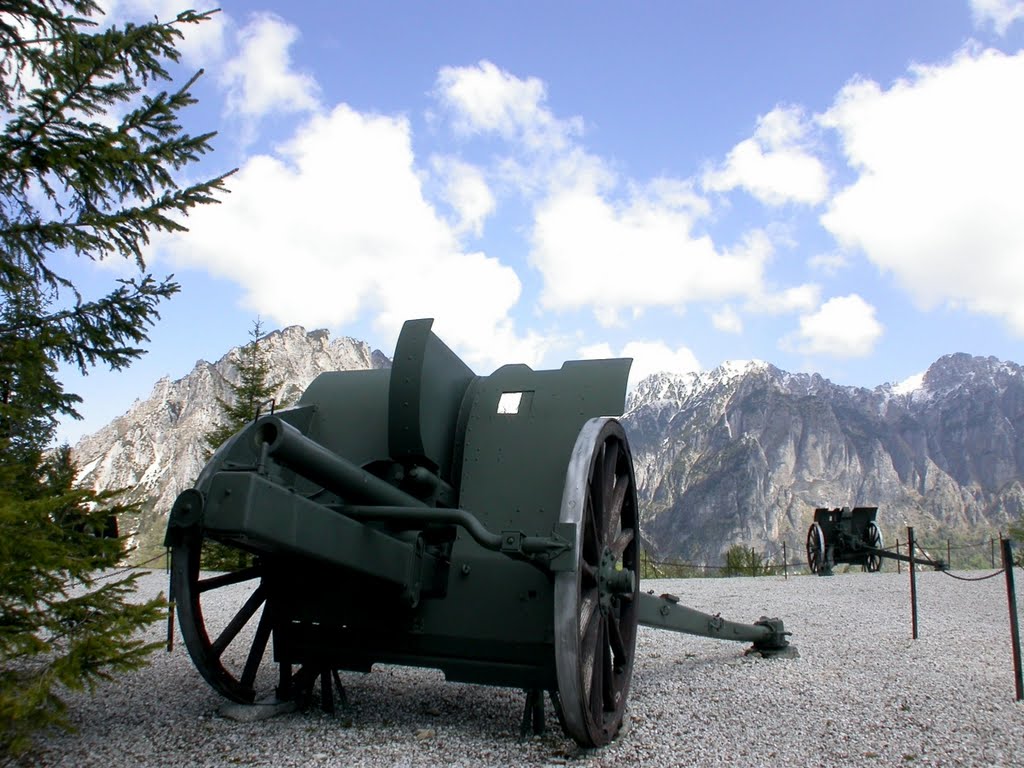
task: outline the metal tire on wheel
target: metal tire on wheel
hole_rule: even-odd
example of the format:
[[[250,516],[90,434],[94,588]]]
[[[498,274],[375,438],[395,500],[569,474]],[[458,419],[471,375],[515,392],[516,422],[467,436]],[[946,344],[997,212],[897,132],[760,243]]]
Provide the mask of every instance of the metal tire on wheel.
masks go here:
[[[824,536],[820,525],[816,522],[813,522],[808,530],[806,546],[807,552],[807,560],[809,569],[812,574],[817,574],[823,569],[824,561],[825,547]]]
[[[866,545],[876,550],[880,550],[884,549],[883,539],[879,527],[875,521],[870,521],[866,526],[863,540]],[[876,572],[880,570],[882,561],[882,556],[876,552],[868,552],[865,562],[865,567],[868,572]]]
[[[622,723],[633,669],[638,613],[639,572],[638,509],[631,453],[621,424],[612,418],[591,418],[579,432],[567,471],[559,521],[576,524],[576,568],[556,573],[554,599],[555,621],[555,658],[564,729],[580,745],[587,748],[608,744],[617,734]]]
[[[204,679],[216,690],[229,699],[241,703],[252,703],[257,697],[257,676],[268,646],[272,629],[269,612],[266,608],[266,591],[263,581],[263,570],[259,563],[237,571],[202,577],[200,573],[200,558],[204,539],[201,527],[196,526],[183,532],[171,552],[171,588],[181,633],[194,664]],[[216,629],[208,625],[202,609],[202,596],[251,581],[254,587],[244,599],[229,621]],[[211,640],[210,636],[215,630],[216,636]]]

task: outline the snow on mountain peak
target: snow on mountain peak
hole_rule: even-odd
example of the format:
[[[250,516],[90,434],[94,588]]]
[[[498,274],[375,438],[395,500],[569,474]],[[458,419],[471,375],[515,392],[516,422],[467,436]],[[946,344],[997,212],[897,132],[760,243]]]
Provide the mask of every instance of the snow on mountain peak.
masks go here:
[[[918,390],[921,390],[924,386],[924,381],[925,373],[921,372],[911,376],[892,386],[892,393],[899,395],[909,395]]]
[[[726,376],[731,378],[737,376],[743,375],[747,373],[766,369],[769,365],[766,361],[755,359],[749,360],[726,360],[715,369],[720,371]]]

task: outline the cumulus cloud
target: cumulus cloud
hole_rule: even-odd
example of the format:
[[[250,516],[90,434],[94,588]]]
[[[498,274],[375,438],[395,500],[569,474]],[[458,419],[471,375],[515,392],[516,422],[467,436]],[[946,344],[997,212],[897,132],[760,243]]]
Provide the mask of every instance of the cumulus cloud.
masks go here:
[[[861,250],[880,270],[893,275],[923,309],[945,304],[1000,318],[1016,333],[1024,336],[1024,270],[1020,267],[1024,246],[1024,200],[1020,191],[1024,173],[1024,105],[1024,51],[1012,56],[988,49],[980,52],[961,52],[947,65],[915,67],[909,77],[886,89],[868,80],[851,81],[819,121],[838,132],[849,165],[857,172],[857,178],[833,198],[820,221],[845,248]]]
[[[777,206],[791,202],[814,205],[822,202],[827,197],[829,180],[825,166],[811,152],[809,140],[809,125],[800,109],[792,107],[779,107],[759,118],[754,135],[732,148],[723,164],[704,173],[702,183],[705,189],[722,192],[742,188],[766,205]]]
[[[317,109],[319,88],[313,76],[293,71],[289,47],[299,39],[299,30],[273,14],[263,13],[255,15],[238,33],[239,53],[224,65],[221,81],[227,91],[226,107],[229,112],[256,119],[271,112],[305,112]]]
[[[720,331],[727,333],[738,334],[742,333],[743,329],[742,319],[733,307],[726,305],[711,313],[711,319],[713,327]]]
[[[519,78],[484,60],[474,67],[444,67],[438,76],[435,93],[460,135],[494,135],[507,141],[509,151],[491,170],[505,187],[518,190],[533,207],[529,262],[542,276],[541,309],[560,311],[589,310],[601,326],[618,325],[652,307],[683,308],[687,303],[758,299],[764,305],[770,292],[764,285],[764,267],[774,254],[771,240],[765,232],[750,231],[729,246],[718,245],[697,226],[712,214],[712,205],[690,179],[663,177],[641,182],[622,176],[604,160],[586,151],[579,142],[584,129],[579,118],[561,119],[548,108],[546,85],[536,78]],[[760,119],[755,142],[765,150],[757,167],[738,166],[742,182],[774,200],[821,200],[828,184],[820,164],[806,153],[808,126],[799,111],[778,109]]]
[[[832,252],[815,254],[807,260],[807,264],[811,269],[822,273],[831,276],[836,274],[848,266],[849,263],[846,255],[840,252]]]
[[[875,308],[855,293],[846,296],[829,299],[815,313],[800,317],[798,331],[783,340],[782,347],[805,355],[823,355],[838,358],[865,357],[872,352],[875,344],[885,330],[875,317]]]
[[[631,389],[637,383],[652,374],[661,372],[680,373],[696,372],[701,370],[701,366],[693,352],[683,345],[673,349],[662,341],[634,341],[628,343],[616,354],[608,343],[583,346],[578,352],[580,359],[597,359],[617,357],[628,357],[633,359],[630,371],[627,387]]]
[[[816,307],[820,300],[820,286],[811,282],[774,291],[764,291],[750,298],[744,306],[745,310],[757,314],[780,315],[798,312],[806,312]]]
[[[294,71],[288,52],[297,39],[296,29],[266,14],[254,17],[239,35],[240,53],[224,70],[231,108],[252,119],[271,111],[299,112],[302,122],[293,137],[274,151],[249,158],[230,182],[232,191],[219,207],[194,211],[189,220],[190,234],[162,246],[174,262],[233,280],[242,287],[247,307],[279,322],[336,327],[370,318],[382,332],[395,334],[405,318],[435,316],[435,328],[478,372],[512,360],[538,365],[555,341],[538,333],[522,333],[511,318],[519,306],[523,283],[515,270],[486,253],[465,247],[463,240],[480,235],[501,204],[496,192],[515,192],[534,217],[524,230],[529,242],[529,264],[539,276],[536,311],[590,311],[602,326],[615,325],[657,307],[679,310],[700,301],[718,307],[712,321],[719,329],[738,334],[743,328],[736,306],[748,313],[808,312],[820,303],[816,286],[769,286],[764,272],[775,251],[768,231],[750,230],[727,245],[716,244],[701,226],[712,217],[712,202],[691,180],[665,177],[640,182],[623,176],[579,143],[583,125],[577,118],[561,119],[550,110],[543,81],[516,77],[483,60],[477,66],[441,69],[433,91],[458,136],[495,139],[483,164],[437,153],[421,166],[414,155],[410,124],[405,118],[361,113],[342,103],[329,112],[319,103],[316,82]],[[771,165],[806,145],[802,117],[779,110],[759,121],[757,139]],[[635,366],[641,372],[700,368],[690,350],[651,343],[634,349],[641,358],[660,361]],[[800,200],[799,184],[784,193]]]
[[[1024,18],[1024,3],[1020,0],[969,0],[975,24],[980,27],[990,23],[998,35],[1004,35],[1006,31],[1014,22]]]
[[[452,208],[456,216],[455,229],[457,233],[469,232],[479,236],[482,232],[485,219],[495,210],[496,201],[481,170],[473,165],[452,158],[436,157],[432,159],[432,166],[436,175],[444,181],[443,197]]]
[[[545,84],[536,78],[521,79],[499,68],[489,61],[483,59],[474,67],[445,67],[440,70],[436,85],[436,94],[442,105],[451,112],[454,129],[466,135],[494,133],[509,141],[515,141],[532,150],[559,151],[567,148],[573,135],[582,132],[582,121],[578,118],[563,120],[556,118],[546,105],[547,94]]]
[[[547,309],[564,310],[592,307],[601,309],[598,319],[608,326],[621,310],[660,306],[678,306],[696,300],[719,300],[759,293],[763,267],[772,252],[766,237],[751,237],[729,250],[719,250],[708,236],[693,233],[693,223],[702,210],[694,210],[693,197],[682,193],[678,185],[658,185],[635,191],[623,202],[616,202],[584,178],[574,187],[556,191],[536,208],[532,238],[531,262],[545,278],[540,302]]]
[[[311,327],[344,325],[361,316],[373,317],[382,332],[396,334],[402,322],[411,317],[436,317],[436,331],[474,366],[485,368],[511,360],[536,363],[544,353],[544,340],[537,336],[518,337],[507,313],[518,300],[522,286],[514,271],[484,253],[461,251],[454,232],[423,195],[421,178],[415,167],[408,124],[405,119],[361,114],[342,104],[328,114],[314,116],[276,154],[253,156],[230,181],[231,192],[219,206],[202,207],[189,217],[190,234],[163,242],[163,250],[178,265],[201,268],[242,285],[248,307],[282,324],[298,323]]]

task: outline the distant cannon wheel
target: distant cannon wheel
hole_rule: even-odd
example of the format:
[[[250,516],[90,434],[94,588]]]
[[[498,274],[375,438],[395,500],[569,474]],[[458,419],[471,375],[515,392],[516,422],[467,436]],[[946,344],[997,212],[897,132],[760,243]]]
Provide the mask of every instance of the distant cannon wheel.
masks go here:
[[[262,581],[263,571],[259,563],[236,571],[204,576],[200,572],[200,559],[204,538],[201,529],[197,526],[184,532],[179,543],[172,548],[172,590],[182,636],[195,665],[202,676],[213,688],[231,700],[241,703],[251,703],[257,699],[257,676],[268,646],[272,629],[269,614],[265,607],[266,591]],[[215,616],[205,617],[203,611],[203,598],[221,591],[216,601],[221,602],[231,591],[238,592],[238,608],[225,620],[217,621]]]
[[[623,429],[616,420],[605,418],[589,419],[578,436],[567,471],[560,520],[576,524],[576,542],[579,559],[575,570],[558,572],[555,581],[555,651],[558,686],[564,729],[577,743],[586,748],[608,744],[617,734],[622,722],[632,674],[636,638],[639,579],[638,505],[631,455]]]
[[[806,547],[807,549],[807,560],[810,571],[814,574],[818,573],[823,569],[824,563],[825,545],[823,532],[820,525],[816,522],[813,522],[808,530]]]
[[[883,539],[879,527],[875,521],[870,521],[866,526],[863,538],[864,544],[875,550],[880,550],[884,549]],[[867,572],[876,572],[880,570],[882,559],[881,553],[876,552],[869,552],[866,558],[865,565]]]

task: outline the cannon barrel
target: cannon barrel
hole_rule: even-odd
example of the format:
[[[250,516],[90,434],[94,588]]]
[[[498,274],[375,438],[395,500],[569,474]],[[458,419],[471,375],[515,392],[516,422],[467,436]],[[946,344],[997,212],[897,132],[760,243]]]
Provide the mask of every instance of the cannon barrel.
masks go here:
[[[255,438],[258,446],[278,463],[343,498],[346,503],[341,512],[355,520],[389,521],[403,524],[413,529],[433,524],[448,524],[461,526],[483,548],[493,551],[503,551],[514,556],[543,554],[551,556],[572,548],[570,543],[559,537],[525,536],[517,531],[490,532],[472,513],[461,509],[435,508],[335,454],[278,417],[266,416],[257,421]],[[424,486],[422,475],[428,471],[422,470],[418,480]]]
[[[424,502],[403,491],[332,452],[304,435],[296,428],[276,416],[264,416],[256,424],[256,443],[278,463],[341,497],[348,503],[360,502],[378,505],[402,507],[428,507]]]

